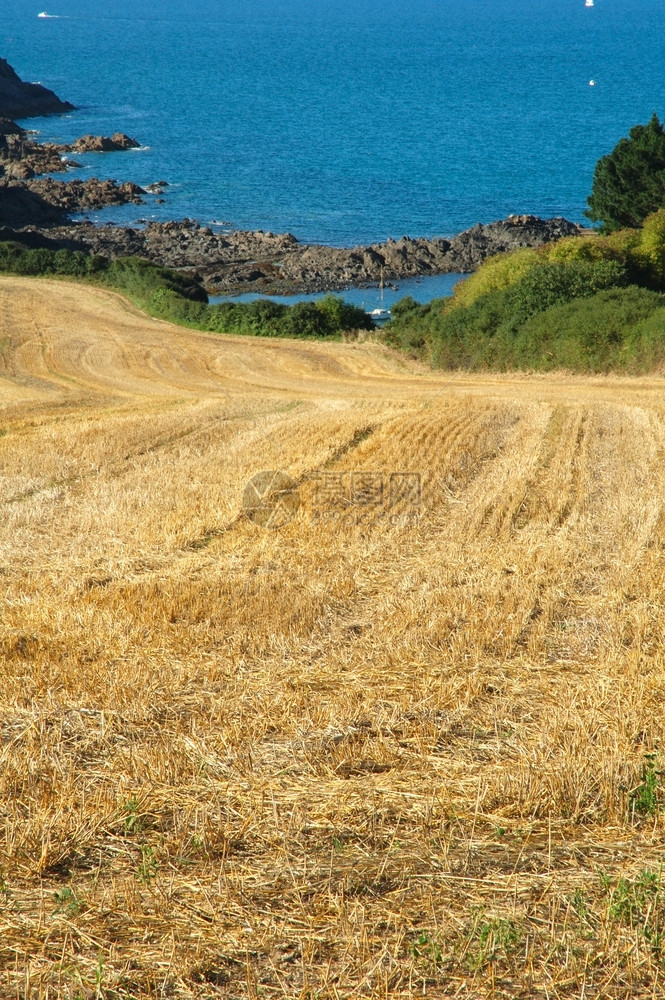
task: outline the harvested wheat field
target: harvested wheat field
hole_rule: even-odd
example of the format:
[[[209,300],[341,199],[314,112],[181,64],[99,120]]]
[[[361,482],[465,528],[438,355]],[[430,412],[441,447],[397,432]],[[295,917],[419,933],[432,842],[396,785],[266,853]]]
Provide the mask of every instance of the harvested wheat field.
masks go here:
[[[255,340],[199,334],[148,319],[113,294],[58,282],[0,279],[0,585],[0,997],[115,998],[659,997],[665,995],[665,831],[659,755],[665,727],[665,380],[564,377],[452,376],[428,371],[379,345]],[[284,472],[277,495],[245,486],[265,469]]]

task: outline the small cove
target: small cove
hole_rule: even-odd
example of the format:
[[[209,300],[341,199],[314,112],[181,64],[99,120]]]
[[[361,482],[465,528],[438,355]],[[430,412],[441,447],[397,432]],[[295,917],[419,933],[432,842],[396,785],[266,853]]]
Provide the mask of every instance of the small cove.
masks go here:
[[[417,277],[392,282],[383,289],[383,302],[386,308],[391,308],[398,300],[411,295],[417,302],[424,304],[434,299],[452,295],[454,286],[467,275],[455,273],[440,275]],[[370,311],[380,306],[382,301],[379,286],[353,287],[335,292],[322,292],[296,295],[263,295],[254,293],[232,296],[210,296],[211,305],[225,302],[246,303],[263,298],[287,305],[292,305],[298,302],[316,301],[330,294],[338,295],[346,301]]]

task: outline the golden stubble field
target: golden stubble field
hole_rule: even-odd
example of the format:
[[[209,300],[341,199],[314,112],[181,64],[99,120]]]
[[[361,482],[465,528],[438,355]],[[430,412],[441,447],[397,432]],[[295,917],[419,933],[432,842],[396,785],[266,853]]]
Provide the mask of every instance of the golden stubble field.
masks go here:
[[[665,996],[665,842],[659,769],[664,726],[665,381],[565,377],[484,377],[431,373],[376,344],[301,343],[206,336],[147,319],[114,294],[56,282],[1,279],[0,292],[0,997],[78,998],[647,997]],[[299,485],[300,509],[282,528],[266,531],[241,513],[244,487],[261,470],[283,470]],[[396,495],[392,473],[419,475],[422,497]]]

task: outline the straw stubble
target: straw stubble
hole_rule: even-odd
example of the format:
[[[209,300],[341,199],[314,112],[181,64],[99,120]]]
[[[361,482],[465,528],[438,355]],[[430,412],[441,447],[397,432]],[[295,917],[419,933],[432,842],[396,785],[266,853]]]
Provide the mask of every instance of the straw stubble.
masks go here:
[[[0,996],[69,997],[646,996],[659,995],[665,928],[665,889],[660,886],[663,834],[658,750],[663,739],[664,409],[661,380],[437,376],[373,343],[295,343],[206,336],[147,319],[114,295],[58,282],[1,280],[0,451],[2,621],[0,627]],[[281,470],[299,493],[275,531],[243,515],[243,492],[256,473]],[[392,475],[418,475],[421,492],[387,502]]]

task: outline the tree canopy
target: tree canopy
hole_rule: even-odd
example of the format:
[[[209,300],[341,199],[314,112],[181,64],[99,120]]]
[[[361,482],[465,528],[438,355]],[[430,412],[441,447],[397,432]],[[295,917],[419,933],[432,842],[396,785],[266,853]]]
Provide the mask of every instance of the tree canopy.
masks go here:
[[[585,214],[593,222],[601,222],[604,231],[612,231],[627,227],[638,227],[649,214],[665,206],[665,130],[655,112],[647,125],[636,125],[630,131],[628,137],[620,140],[611,153],[601,158],[596,164],[591,193],[587,200],[589,207]]]

